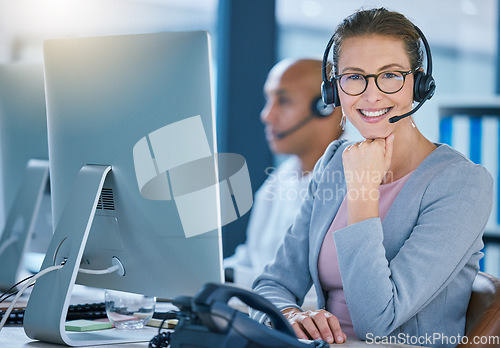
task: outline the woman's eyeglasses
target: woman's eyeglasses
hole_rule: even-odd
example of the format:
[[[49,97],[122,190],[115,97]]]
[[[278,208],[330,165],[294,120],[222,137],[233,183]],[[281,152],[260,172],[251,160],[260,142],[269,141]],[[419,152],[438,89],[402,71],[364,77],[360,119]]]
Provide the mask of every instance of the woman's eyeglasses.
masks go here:
[[[354,96],[360,95],[366,90],[368,83],[368,78],[373,77],[375,80],[376,85],[381,92],[388,94],[392,94],[401,90],[404,85],[406,76],[418,70],[414,70],[404,71],[386,71],[375,74],[364,75],[359,73],[347,73],[339,75],[335,75],[334,78],[338,81],[342,91],[349,95]]]

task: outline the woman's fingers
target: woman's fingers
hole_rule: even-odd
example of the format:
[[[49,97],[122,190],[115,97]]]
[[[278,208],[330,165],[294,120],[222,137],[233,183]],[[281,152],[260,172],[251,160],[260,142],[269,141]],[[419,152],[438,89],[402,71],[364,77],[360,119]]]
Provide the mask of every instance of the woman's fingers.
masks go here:
[[[302,321],[301,323],[304,329],[311,338],[315,340],[326,339],[322,337],[322,333],[321,335],[320,330],[324,330],[324,327],[314,320],[313,319],[310,315],[305,315],[305,317]],[[307,312],[304,314],[308,314]],[[326,324],[326,319],[325,322]]]
[[[345,149],[342,156],[346,178],[347,182],[356,185],[357,190],[366,186],[377,188],[385,179],[385,176],[390,167],[392,156],[394,139],[394,135],[390,134],[387,138],[367,139],[361,142],[356,143],[349,146]],[[357,187],[360,185],[365,185],[362,187]]]
[[[343,343],[346,339],[346,335],[342,332],[339,321],[338,320],[335,316],[327,312],[326,314],[327,318],[328,324],[335,340],[335,342],[339,343]]]
[[[385,140],[385,152],[384,156],[385,160],[385,165],[386,171],[389,170],[392,158],[393,148],[394,138],[394,134],[390,134]]]
[[[302,339],[309,339],[299,322],[295,322],[291,323],[291,325],[294,330],[295,334],[296,334],[297,338]]]
[[[335,343],[333,342],[341,343],[345,341],[345,335],[342,331],[337,317],[328,312],[324,310],[317,311],[311,311],[305,312],[311,320],[305,320],[305,326],[303,322],[304,327],[313,339],[321,339],[329,343]]]
[[[334,315],[324,310],[318,310],[316,311],[305,311],[307,312],[293,311],[285,314],[296,334],[299,339],[318,339],[323,340],[329,343],[335,343],[333,342],[341,343],[345,342],[346,336],[342,331],[338,320]]]
[[[299,310],[295,308],[290,308],[283,311],[284,316],[285,316],[293,328],[296,335],[299,339],[307,339],[311,338],[307,336],[307,331],[305,331],[303,327],[302,322],[305,318],[305,317],[304,313]]]

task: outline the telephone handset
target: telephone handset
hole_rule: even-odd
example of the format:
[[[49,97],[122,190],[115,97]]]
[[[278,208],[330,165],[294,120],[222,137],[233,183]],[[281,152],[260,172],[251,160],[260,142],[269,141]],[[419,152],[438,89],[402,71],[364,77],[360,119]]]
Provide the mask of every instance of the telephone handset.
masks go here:
[[[292,327],[279,310],[267,300],[259,295],[232,285],[208,283],[193,298],[184,296],[174,299],[173,304],[177,306],[184,315],[180,315],[180,320],[171,337],[171,348],[207,347],[214,348],[230,348],[234,347],[261,348],[295,347],[297,348],[328,347],[328,343],[321,341],[315,341],[311,343],[306,343],[298,340]],[[237,298],[247,305],[268,315],[273,328],[263,325],[252,319],[247,315],[228,305],[228,301],[233,297]]]

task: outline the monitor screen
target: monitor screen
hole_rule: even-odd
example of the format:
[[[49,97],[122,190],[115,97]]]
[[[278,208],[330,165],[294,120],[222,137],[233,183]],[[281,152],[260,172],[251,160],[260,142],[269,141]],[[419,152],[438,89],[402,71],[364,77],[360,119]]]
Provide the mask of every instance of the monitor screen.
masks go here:
[[[78,274],[76,283],[97,287],[138,293],[170,299],[180,295],[193,295],[207,282],[222,282],[222,256],[220,223],[202,231],[200,223],[214,216],[206,213],[208,209],[220,217],[218,191],[203,189],[217,182],[216,170],[201,169],[197,162],[215,158],[216,144],[211,75],[210,42],[208,33],[199,31],[51,40],[44,43],[44,56],[53,219],[56,229],[42,268],[65,263],[64,267],[37,280],[31,295],[25,317],[25,331],[31,338],[68,343],[67,333],[51,333],[49,326],[61,327],[61,312],[67,308],[68,294],[80,267],[97,270],[109,268],[117,261],[123,267],[120,272],[103,275]],[[213,204],[194,209],[198,201],[187,199],[187,187],[197,187]]]
[[[24,265],[32,272],[38,271],[52,236],[52,222],[50,196],[48,181],[48,156],[47,127],[44,86],[43,65],[34,63],[13,63],[0,65],[0,189],[1,195],[0,204],[2,232],[0,242],[0,261],[4,266],[0,271],[0,288],[8,288],[13,285],[19,273],[23,254],[25,259]],[[45,166],[43,176],[36,175],[40,165]],[[16,242],[8,243],[13,237]]]
[[[9,210],[21,183],[22,177],[29,159],[48,159],[47,128],[44,87],[43,64],[19,64],[6,64],[0,65],[0,125],[1,183],[3,210],[3,217]]]

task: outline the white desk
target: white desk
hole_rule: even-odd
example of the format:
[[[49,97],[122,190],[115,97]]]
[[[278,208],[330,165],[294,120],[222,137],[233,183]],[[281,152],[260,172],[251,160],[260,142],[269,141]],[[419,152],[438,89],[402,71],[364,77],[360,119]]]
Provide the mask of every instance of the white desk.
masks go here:
[[[30,339],[26,335],[22,326],[6,326],[0,332],[0,348],[60,348],[65,346],[42,342]],[[104,290],[75,285],[71,300],[72,304],[92,302],[100,302],[104,301]],[[370,344],[360,340],[348,339],[347,342],[341,345],[331,345],[331,347],[360,348],[376,347],[377,348],[405,348],[416,347],[408,345]],[[148,342],[142,342],[138,343],[118,344],[109,345],[93,346],[91,347],[116,348],[148,348]],[[158,328],[148,327],[144,329],[151,332],[145,336],[152,338],[158,333]],[[171,305],[167,303],[156,303],[160,307],[160,311],[164,311],[169,310]],[[231,304],[238,307],[238,303],[236,302]],[[240,309],[245,311],[246,307]],[[27,297],[24,299],[27,301]]]
[[[0,332],[0,347],[5,348],[48,348],[55,347],[60,348],[65,346],[54,344],[48,343],[32,340],[28,337],[26,335],[22,326],[16,327],[9,326],[3,328]],[[111,348],[115,347],[124,348],[144,348],[148,346],[148,342],[143,342],[139,343],[135,343],[100,346],[101,347]],[[151,338],[157,334],[158,330],[157,328],[148,328],[144,329],[151,331]]]
[[[34,341],[26,336],[22,327],[4,327],[0,333],[0,347],[5,348],[60,348],[64,346]],[[395,347],[406,348],[413,347],[415,346],[403,345],[399,345],[379,344],[375,345],[360,341],[348,339],[346,343],[339,345],[332,344],[331,347],[346,348],[366,348],[370,347],[383,348],[397,348]],[[100,346],[95,346],[93,347],[116,348],[145,348],[149,345],[147,341],[142,343],[138,343],[120,344]],[[151,331],[151,338],[157,334],[158,329],[148,327],[145,330]]]

